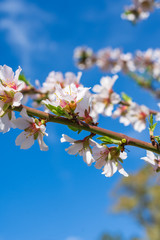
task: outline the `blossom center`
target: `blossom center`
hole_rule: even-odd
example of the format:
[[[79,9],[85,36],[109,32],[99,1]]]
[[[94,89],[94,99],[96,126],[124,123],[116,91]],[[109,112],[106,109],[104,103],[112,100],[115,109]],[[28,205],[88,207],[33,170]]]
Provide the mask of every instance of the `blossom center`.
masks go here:
[[[125,116],[126,115],[128,110],[128,106],[123,106],[120,108],[121,114],[121,115]]]
[[[26,132],[29,134],[25,137],[27,138],[32,135],[34,135],[40,131],[40,128],[36,126],[38,125],[36,123],[31,123],[31,124],[27,129],[26,127],[25,132]],[[38,124],[39,127],[41,124],[41,122],[39,122]]]
[[[61,100],[60,102],[60,106],[66,110],[68,112],[72,111],[73,112],[76,108],[77,105],[75,101],[67,102],[69,101]]]
[[[12,102],[13,98],[12,100],[12,97],[11,97],[6,94],[7,95],[0,95],[0,100],[4,102],[4,103],[8,103]]]
[[[14,88],[12,89],[17,90],[17,84],[16,86],[15,82],[12,82],[8,83],[4,81],[2,82],[5,88],[7,86],[10,88]]]
[[[145,120],[147,115],[143,112],[140,112],[139,117],[138,115],[139,120]]]

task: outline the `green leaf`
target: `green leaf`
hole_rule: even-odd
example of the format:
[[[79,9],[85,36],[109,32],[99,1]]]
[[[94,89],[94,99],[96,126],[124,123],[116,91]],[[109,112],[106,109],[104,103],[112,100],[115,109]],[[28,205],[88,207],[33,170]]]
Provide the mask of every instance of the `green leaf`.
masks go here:
[[[50,110],[50,111],[56,115],[57,115],[57,112],[56,107],[53,106],[49,104],[45,106]]]
[[[19,75],[19,80],[25,82],[26,84],[27,85],[31,87],[33,87],[30,83],[26,78],[24,74],[23,73]]]
[[[128,102],[132,100],[132,98],[128,96],[128,95],[123,92],[122,95],[122,99],[126,102]]]
[[[72,117],[72,116],[68,114],[68,112],[64,110],[61,106],[57,106],[57,107],[50,104],[45,104],[46,107],[53,113],[58,116],[63,116],[69,119],[73,118]]]
[[[103,143],[108,144],[121,144],[121,141],[120,140],[116,140],[112,139],[107,136],[102,136],[104,137],[98,137],[97,139],[101,140]]]
[[[154,131],[157,124],[157,122],[153,124],[152,127],[152,131]]]
[[[149,120],[149,130],[153,132],[155,129],[156,128],[157,122],[153,124],[153,115],[151,114],[148,120]]]
[[[126,15],[128,15],[132,13],[130,12],[132,11],[128,10],[123,13]]]
[[[150,125],[152,126],[153,124],[153,115],[151,113],[149,120]]]

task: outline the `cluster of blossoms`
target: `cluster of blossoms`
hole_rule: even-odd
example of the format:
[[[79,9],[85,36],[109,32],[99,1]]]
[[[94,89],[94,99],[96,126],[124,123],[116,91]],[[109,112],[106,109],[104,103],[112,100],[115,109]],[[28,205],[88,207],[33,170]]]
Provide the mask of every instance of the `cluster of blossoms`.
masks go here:
[[[86,88],[81,85],[73,83],[63,86],[59,85],[61,84],[56,84],[54,85],[55,89],[54,93],[50,94],[51,98],[42,101],[42,105],[43,104],[53,113],[59,116],[63,116],[67,118],[72,119],[76,118],[91,124],[93,121],[92,117],[90,116],[91,104],[91,95],[89,91],[89,88]]]
[[[24,83],[20,81],[19,80],[19,75],[21,71],[21,70],[20,66],[19,69],[14,74],[11,68],[5,65],[4,66],[0,66],[0,131],[5,133],[6,132],[10,130],[10,127],[13,127],[12,121],[11,120],[15,119],[15,115],[12,111],[14,108],[21,105],[21,101],[23,97],[22,93],[20,92],[24,87]]]
[[[123,160],[127,158],[127,153],[120,147],[111,146],[111,147],[106,146],[106,144],[100,144],[96,142],[88,136],[89,137],[86,137],[82,140],[76,140],[64,134],[63,133],[61,140],[62,144],[64,142],[68,142],[72,145],[70,147],[66,149],[67,152],[72,155],[76,155],[78,154],[83,157],[84,162],[90,167],[93,163],[96,169],[102,169],[102,174],[103,174],[107,177],[112,177],[115,172],[116,174],[117,170],[124,176],[127,177],[129,176],[122,166]],[[145,157],[140,158],[146,161],[146,162],[152,165],[155,172],[159,172],[160,170],[160,155],[155,155],[153,152],[147,151],[147,156]]]
[[[144,105],[140,105],[140,106],[136,103],[129,99],[129,100],[124,103],[127,103],[128,103],[128,105],[124,105],[123,101],[119,106],[113,113],[112,116],[114,118],[120,117],[120,123],[122,123],[126,126],[127,126],[131,123],[134,129],[135,130],[139,132],[143,131],[146,127],[146,121],[150,114],[150,110]]]
[[[74,58],[78,67],[81,69],[87,69],[93,66],[93,65],[97,65],[98,67],[104,71],[114,74],[118,73],[118,72],[122,71],[126,74],[135,73],[139,73],[140,75],[145,74],[145,78],[151,78],[155,79],[159,81],[160,79],[160,49],[148,49],[144,52],[140,51],[141,50],[136,51],[134,55],[128,52],[129,53],[123,53],[121,49],[117,48],[115,49],[109,48],[105,48],[100,50],[96,53],[94,53],[92,49],[87,47],[77,47],[74,52]]]
[[[99,114],[102,114],[106,116],[111,116],[112,114],[113,106],[121,101],[121,99],[119,95],[113,91],[113,86],[118,77],[116,74],[115,76],[111,77],[113,78],[106,76],[108,77],[102,77],[100,81],[100,85],[95,85],[92,90],[97,94],[93,94],[93,101],[92,99],[93,105],[93,112],[95,116]]]
[[[21,70],[20,66],[19,69],[14,73],[11,68],[5,65],[4,66],[0,66],[0,131],[4,133],[8,132],[11,128],[18,128],[25,131],[17,137],[16,141],[16,145],[20,145],[22,149],[27,149],[31,147],[34,143],[34,140],[38,139],[39,144],[41,150],[47,150],[47,147],[43,141],[43,136],[46,135],[45,131],[45,127],[42,120],[41,122],[37,119],[29,117],[25,109],[22,109],[21,114],[22,118],[20,118],[16,119],[15,114],[13,111],[16,107],[20,107],[22,102],[23,96],[24,95],[20,92],[26,89],[26,85],[23,81],[19,80],[19,77]]]
[[[121,15],[122,19],[126,19],[132,22],[132,23],[136,23],[137,21],[142,20],[148,18],[151,12],[154,11],[155,8],[159,8],[160,6],[160,2],[153,0],[133,0],[133,4],[130,6],[126,7],[125,12]]]
[[[33,96],[33,99],[37,100],[37,103],[40,103],[43,98],[45,98],[51,100],[55,100],[55,94],[56,88],[59,84],[62,89],[70,85],[70,84],[74,84],[77,88],[80,87],[80,79],[82,74],[80,71],[77,76],[73,73],[72,72],[68,72],[65,74],[65,78],[61,72],[57,72],[53,71],[51,72],[50,72],[42,86],[40,86],[40,84],[38,80],[36,80],[36,84],[38,87],[39,92],[40,94],[37,93],[37,94]]]
[[[100,114],[111,117],[115,118],[120,117],[120,122],[127,126],[130,124],[132,124],[135,130],[140,132],[146,128],[146,120],[150,113],[149,109],[143,105],[141,106],[132,101],[129,97],[122,102],[121,98],[118,94],[113,91],[113,86],[118,78],[117,74],[112,77],[107,76],[100,79],[100,85],[96,85],[92,88],[93,94],[89,91],[89,88],[85,88],[80,82],[79,83],[81,74],[80,72],[77,77],[70,73],[65,74],[71,77],[66,80],[61,73],[51,72],[49,79],[49,86],[47,89],[48,76],[41,90],[43,95],[46,94],[46,101],[42,98],[41,104],[43,104],[53,113],[59,116],[63,116],[70,119],[76,118],[90,124],[96,123]],[[114,106],[118,104],[118,108],[113,112]],[[38,94],[37,99],[40,99],[40,94]],[[57,79],[61,79],[58,83]],[[36,98],[34,99],[36,102]]]
[[[85,161],[89,167],[92,163],[96,163],[95,164],[94,166],[98,169],[102,169],[102,174],[103,174],[107,177],[111,177],[117,170],[123,175],[128,178],[128,174],[125,171],[120,163],[121,161],[123,164],[123,159],[127,159],[127,153],[125,152],[122,153],[119,148],[115,147],[108,147],[105,145],[101,145],[96,142],[90,138],[88,137],[84,138],[83,140],[79,140],[77,141],[73,139],[68,136],[63,134],[61,140],[61,142],[67,142],[72,143],[70,147],[66,149],[67,152],[72,155],[78,154],[83,157],[84,163]]]

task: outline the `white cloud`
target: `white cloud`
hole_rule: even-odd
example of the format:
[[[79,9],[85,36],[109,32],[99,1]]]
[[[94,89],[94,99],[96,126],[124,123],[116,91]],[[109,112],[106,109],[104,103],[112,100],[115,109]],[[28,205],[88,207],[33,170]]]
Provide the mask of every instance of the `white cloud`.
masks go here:
[[[37,56],[37,54],[45,54],[45,55],[49,52],[53,52],[57,47],[56,42],[52,41],[49,36],[45,29],[48,24],[53,24],[56,20],[56,16],[47,12],[46,12],[35,5],[31,3],[28,3],[23,0],[6,0],[0,3],[0,11],[1,15],[0,22],[0,31],[3,31],[5,34],[5,40],[14,51],[16,55],[20,60],[20,62],[25,71],[30,72],[32,64],[32,59],[35,59]]]

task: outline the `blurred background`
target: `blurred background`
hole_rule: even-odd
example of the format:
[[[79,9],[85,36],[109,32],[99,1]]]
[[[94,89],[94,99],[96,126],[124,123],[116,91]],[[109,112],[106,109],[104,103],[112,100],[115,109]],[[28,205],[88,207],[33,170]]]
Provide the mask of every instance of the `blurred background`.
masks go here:
[[[0,167],[0,240],[114,240],[145,239],[160,240],[159,224],[160,220],[159,186],[153,185],[150,179],[150,172],[148,168],[144,168],[144,162],[139,158],[145,156],[145,151],[128,147],[128,158],[124,164],[124,168],[132,177],[123,180],[118,172],[111,178],[106,178],[94,166],[88,167],[79,156],[69,156],[65,150],[68,144],[60,144],[60,138],[63,133],[77,139],[76,134],[71,132],[67,127],[51,123],[46,126],[49,137],[44,139],[49,148],[49,152],[41,152],[37,143],[30,149],[26,151],[15,146],[15,138],[21,131],[16,130],[0,135],[1,150]],[[36,0],[0,0],[0,65],[6,64],[15,70],[20,66],[33,85],[37,78],[42,84],[50,71],[73,72],[77,74],[78,70],[73,61],[73,52],[75,47],[84,45],[92,48],[96,51],[106,47],[120,47],[126,52],[133,52],[138,49],[143,50],[160,47],[160,30],[159,26],[160,20],[159,11],[154,12],[149,19],[141,22],[135,26],[126,21],[121,20],[120,16],[124,8],[130,1],[124,0],[114,1],[106,0],[83,0],[79,1],[67,0],[52,1]],[[119,93],[123,91],[133,98],[137,103],[146,105],[150,108],[158,110],[157,100],[127,77],[120,73],[119,78],[115,85],[114,90]],[[125,127],[116,120],[100,117],[99,126],[135,137],[145,141],[149,141],[148,129],[140,133],[136,133],[131,126]],[[93,68],[82,73],[82,84],[87,87],[93,87],[105,74],[97,68]]]

